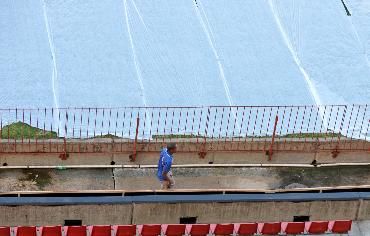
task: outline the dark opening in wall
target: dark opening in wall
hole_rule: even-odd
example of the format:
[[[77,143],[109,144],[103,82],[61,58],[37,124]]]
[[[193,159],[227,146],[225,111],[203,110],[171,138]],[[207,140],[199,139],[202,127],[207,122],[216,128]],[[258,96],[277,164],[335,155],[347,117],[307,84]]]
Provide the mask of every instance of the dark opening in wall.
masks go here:
[[[115,161],[111,161],[110,165],[115,165]]]
[[[180,217],[180,224],[196,224],[197,222],[197,217]]]
[[[310,221],[310,216],[294,216],[293,218],[293,222],[305,222]]]
[[[5,166],[8,166],[8,164],[6,162],[1,165]]]
[[[64,226],[82,226],[82,220],[65,220],[64,222]]]

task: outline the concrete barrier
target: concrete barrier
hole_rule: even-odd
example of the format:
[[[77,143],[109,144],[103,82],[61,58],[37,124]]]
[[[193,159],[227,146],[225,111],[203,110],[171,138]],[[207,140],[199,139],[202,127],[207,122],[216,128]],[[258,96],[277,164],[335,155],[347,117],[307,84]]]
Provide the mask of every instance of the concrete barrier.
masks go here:
[[[244,222],[287,221],[292,221],[295,216],[309,216],[311,220],[335,220],[340,219],[363,220],[370,220],[370,201],[366,200],[336,201],[325,201],[297,202],[234,202],[190,203],[146,203],[90,205],[41,206],[30,205],[22,206],[0,206],[0,222],[2,226],[25,225],[63,225],[65,220],[82,220],[82,224],[88,225],[137,224],[164,224],[179,223],[181,217],[196,217],[198,223],[221,223]]]
[[[363,163],[370,162],[370,143],[362,140],[352,140],[346,139],[340,140],[320,140],[316,139],[306,140],[302,139],[276,140],[273,147],[273,152],[272,159],[269,160],[267,151],[269,147],[270,140],[266,139],[241,141],[222,140],[224,141],[212,141],[205,143],[197,143],[193,140],[182,140],[178,142],[179,150],[175,157],[175,164],[206,164],[210,163],[219,164],[310,164],[315,160],[319,163]],[[164,142],[139,142],[137,146],[137,156],[134,163],[130,160],[129,156],[133,151],[133,144],[124,140],[108,139],[95,139],[93,140],[68,140],[66,148],[62,140],[56,140],[34,141],[22,143],[18,140],[17,142],[13,141],[9,143],[3,140],[0,144],[0,165],[14,166],[31,165],[99,165],[122,164],[126,165],[133,164],[156,164],[160,150]],[[65,148],[67,156],[60,155],[64,153]]]

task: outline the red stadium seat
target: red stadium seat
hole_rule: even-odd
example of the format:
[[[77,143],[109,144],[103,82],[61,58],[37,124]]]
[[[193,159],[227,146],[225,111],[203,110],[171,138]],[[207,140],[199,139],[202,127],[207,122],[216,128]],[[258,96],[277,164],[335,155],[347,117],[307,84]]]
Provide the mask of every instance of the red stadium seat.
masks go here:
[[[195,224],[191,226],[190,235],[193,236],[204,236],[208,234],[209,234],[210,229],[210,225],[208,224]]]
[[[240,235],[253,235],[257,233],[258,224],[256,223],[242,223],[244,224],[240,224],[238,231],[237,229],[237,234]]]
[[[166,228],[163,227],[163,231],[164,231],[166,236],[180,236],[185,235],[185,231],[186,225],[184,224],[170,224],[169,226],[168,224]],[[162,226],[164,226],[163,224]]]
[[[36,227],[34,226],[20,226],[15,228],[16,232],[16,234],[14,235],[19,236],[34,236],[38,235],[36,233]]]
[[[280,233],[281,229],[281,223],[279,222],[274,222],[272,223],[262,223],[262,226],[260,231],[262,234],[269,235],[276,235]]]
[[[307,222],[307,226],[308,226],[307,232],[313,234],[324,234],[327,230],[328,232],[328,221],[315,221],[311,222]]]
[[[91,236],[111,236],[111,226],[107,225],[102,225],[98,226],[92,226]]]
[[[87,234],[86,230],[86,226],[69,226],[67,227],[67,231],[66,235],[69,236],[86,236]]]
[[[330,232],[334,233],[343,234],[348,233],[351,229],[352,221],[350,220],[337,220],[336,222],[335,220],[330,228]]]
[[[217,224],[215,228],[214,233],[216,235],[230,235],[234,233],[234,224]]]
[[[62,231],[61,226],[43,226],[45,227],[41,227],[41,236],[62,236]]]
[[[119,225],[118,224],[117,229],[115,236],[135,236],[136,234],[136,225]]]
[[[303,234],[305,229],[305,223],[303,222],[284,222],[286,223],[282,223],[282,227],[283,233],[290,234]]]
[[[11,233],[10,228],[10,227],[0,227],[0,236],[10,236],[10,231]]]
[[[143,225],[142,227],[142,231],[141,229],[140,235],[145,236],[156,236],[161,235],[161,225],[157,224],[152,224],[154,225]]]

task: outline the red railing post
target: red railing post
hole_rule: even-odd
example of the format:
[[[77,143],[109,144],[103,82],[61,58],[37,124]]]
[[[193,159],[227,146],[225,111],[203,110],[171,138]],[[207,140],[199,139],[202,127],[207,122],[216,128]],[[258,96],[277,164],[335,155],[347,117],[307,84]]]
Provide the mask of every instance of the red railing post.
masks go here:
[[[133,146],[133,153],[129,156],[130,160],[130,161],[135,162],[137,153],[137,143],[139,128],[139,124],[140,120],[139,115],[136,119],[136,125],[135,138]]]
[[[276,115],[275,119],[274,128],[273,132],[272,139],[268,154],[269,156],[269,161],[273,160],[272,159],[273,149],[274,140],[275,140],[276,129],[278,121],[278,115]]]

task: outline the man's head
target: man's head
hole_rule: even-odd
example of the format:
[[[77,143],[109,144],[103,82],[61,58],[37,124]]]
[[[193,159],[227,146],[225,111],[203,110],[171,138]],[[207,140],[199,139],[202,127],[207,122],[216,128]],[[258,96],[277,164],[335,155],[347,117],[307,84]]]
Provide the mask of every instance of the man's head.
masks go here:
[[[176,153],[177,149],[177,144],[175,143],[168,143],[167,145],[167,149],[170,154],[172,154]]]

